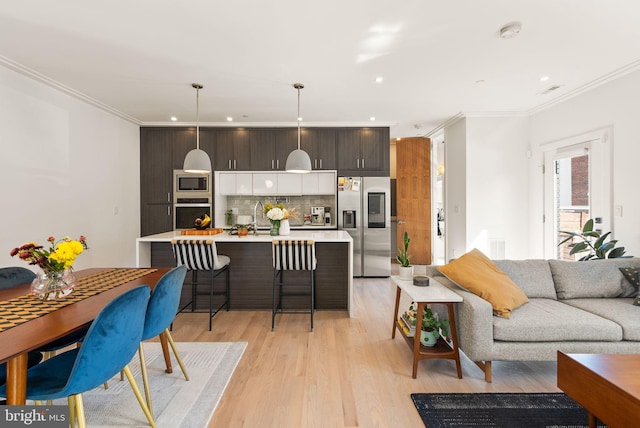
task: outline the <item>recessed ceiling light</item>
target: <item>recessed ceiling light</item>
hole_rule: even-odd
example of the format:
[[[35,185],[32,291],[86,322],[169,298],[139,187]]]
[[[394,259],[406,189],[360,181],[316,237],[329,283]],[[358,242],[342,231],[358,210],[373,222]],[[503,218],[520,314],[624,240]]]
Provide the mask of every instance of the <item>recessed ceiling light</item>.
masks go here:
[[[547,81],[548,79],[549,81],[549,76],[545,76],[547,75],[540,77],[540,81],[543,82]]]
[[[375,121],[375,117],[371,116],[373,117],[370,117],[370,121]]]
[[[501,28],[499,33],[501,38],[506,39],[513,38],[517,36],[520,32],[521,30],[521,23],[517,22],[513,22],[508,24]]]
[[[396,141],[401,141],[401,139],[402,138],[398,137],[397,136]]]
[[[383,81],[383,77],[379,76],[377,78],[376,76],[375,82],[378,83],[382,83]]]
[[[229,122],[233,121],[233,118],[229,116],[225,119]]]
[[[177,117],[173,116],[169,119],[171,119],[171,121],[177,121]]]
[[[300,122],[304,119],[302,117],[298,117],[297,120],[299,122]]]

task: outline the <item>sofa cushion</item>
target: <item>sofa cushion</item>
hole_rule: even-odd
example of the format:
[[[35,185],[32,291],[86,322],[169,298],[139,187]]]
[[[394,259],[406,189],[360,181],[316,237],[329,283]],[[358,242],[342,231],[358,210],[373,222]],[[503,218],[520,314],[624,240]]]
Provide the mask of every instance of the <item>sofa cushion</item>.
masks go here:
[[[462,288],[479,296],[491,303],[495,314],[509,319],[512,310],[522,305],[528,301],[527,297],[510,278],[493,263],[490,259],[477,249],[473,250],[452,261],[446,265],[439,267],[438,270],[451,280]]]
[[[622,329],[623,340],[636,341],[640,341],[640,309],[630,304],[636,299],[630,298],[587,298],[583,299],[570,299],[563,302],[567,304],[608,319],[620,325]]]
[[[624,277],[619,268],[624,267],[640,267],[640,258],[618,258],[616,259],[593,260],[580,262],[572,261],[549,260],[551,271],[554,281],[557,295],[559,299],[614,297],[632,297],[636,295],[636,290]]]
[[[532,298],[528,303],[512,313],[509,321],[494,316],[494,340],[500,341],[523,342],[552,342],[575,341],[622,341],[623,333],[622,328],[619,324],[589,312],[553,299]],[[632,305],[627,306],[631,309],[635,309]]]
[[[530,298],[542,298],[557,299],[556,292],[549,264],[547,260],[493,260],[497,267],[507,274],[512,281]]]

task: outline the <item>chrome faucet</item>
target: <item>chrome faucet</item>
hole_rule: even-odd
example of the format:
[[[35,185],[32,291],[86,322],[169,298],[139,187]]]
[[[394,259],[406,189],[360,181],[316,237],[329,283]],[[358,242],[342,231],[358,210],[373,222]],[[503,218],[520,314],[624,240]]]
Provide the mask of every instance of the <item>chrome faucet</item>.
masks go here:
[[[253,235],[255,236],[257,233],[257,210],[259,204],[261,206],[263,211],[264,211],[264,205],[259,199],[254,206],[253,226]]]

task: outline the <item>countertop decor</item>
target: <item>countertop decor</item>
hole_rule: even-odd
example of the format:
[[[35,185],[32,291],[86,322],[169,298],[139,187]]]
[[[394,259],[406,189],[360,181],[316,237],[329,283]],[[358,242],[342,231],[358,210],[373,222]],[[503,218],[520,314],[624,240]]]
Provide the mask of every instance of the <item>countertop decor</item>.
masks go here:
[[[29,242],[11,250],[11,257],[16,256],[32,265],[37,265],[41,270],[33,281],[31,289],[33,295],[44,301],[64,297],[72,292],[76,283],[76,279],[71,268],[77,256],[87,249],[86,237],[80,236],[78,240],[72,240],[68,236],[56,241],[55,237],[51,236],[47,240],[50,244],[49,250],[34,242]]]

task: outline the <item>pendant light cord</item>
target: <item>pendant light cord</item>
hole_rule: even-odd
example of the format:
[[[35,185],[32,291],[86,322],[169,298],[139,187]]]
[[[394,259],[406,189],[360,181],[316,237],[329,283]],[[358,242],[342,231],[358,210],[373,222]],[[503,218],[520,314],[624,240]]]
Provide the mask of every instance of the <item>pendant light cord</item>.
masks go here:
[[[198,86],[197,91],[197,100],[196,119],[196,126],[197,144],[197,149],[199,149],[199,92],[200,88]]]
[[[300,128],[300,88],[297,88],[298,96],[298,113],[297,117],[298,131],[298,150],[300,150],[301,131]]]

